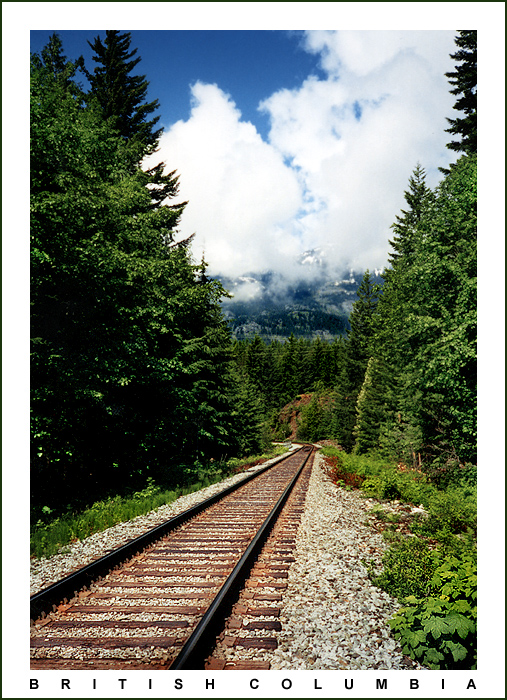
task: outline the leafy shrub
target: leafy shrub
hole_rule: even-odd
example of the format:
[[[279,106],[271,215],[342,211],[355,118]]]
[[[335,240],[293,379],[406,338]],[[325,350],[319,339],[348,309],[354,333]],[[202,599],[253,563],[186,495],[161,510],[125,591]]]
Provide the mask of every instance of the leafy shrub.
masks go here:
[[[420,535],[429,536],[443,542],[447,534],[462,534],[470,530],[475,531],[477,524],[476,487],[472,484],[450,487],[444,491],[440,490],[431,482],[426,474],[413,470],[401,470],[377,457],[352,455],[327,449],[328,459],[338,459],[339,471],[336,472],[344,483],[351,483],[355,480],[349,476],[347,481],[345,474],[354,474],[362,479],[361,489],[369,496],[381,500],[399,500],[417,505],[422,504],[431,516],[422,520],[412,526],[413,531]]]
[[[440,534],[439,540],[444,532],[456,533],[463,533],[470,529],[475,531],[477,526],[477,516],[476,493],[474,488],[456,488],[445,491],[435,490],[427,506],[431,516],[419,526],[421,534],[436,535]]]
[[[327,457],[327,465],[329,469],[329,473],[331,480],[337,485],[349,489],[359,489],[364,481],[364,477],[353,472],[346,471],[343,466],[343,463],[339,454],[332,457]]]
[[[380,499],[385,499],[392,500],[399,499],[401,495],[400,489],[396,475],[393,470],[386,471],[379,475],[367,478],[363,484],[363,489],[368,495],[376,497]]]
[[[477,465],[469,463],[462,464],[456,459],[442,463],[438,460],[435,460],[428,470],[432,482],[440,489],[446,489],[450,487],[477,487]]]
[[[460,560],[455,557],[449,557],[435,570],[430,582],[433,595],[428,598],[420,598],[409,596],[405,598],[406,607],[402,608],[389,622],[394,635],[401,644],[403,652],[431,669],[475,669],[477,662],[476,648],[477,642],[477,609],[476,600],[477,572],[476,561],[472,552]]]
[[[383,571],[377,576],[370,574],[373,583],[395,597],[402,598],[411,595],[422,597],[427,594],[429,584],[438,565],[438,556],[436,552],[431,551],[425,541],[415,537],[411,537],[392,546],[383,557]]]

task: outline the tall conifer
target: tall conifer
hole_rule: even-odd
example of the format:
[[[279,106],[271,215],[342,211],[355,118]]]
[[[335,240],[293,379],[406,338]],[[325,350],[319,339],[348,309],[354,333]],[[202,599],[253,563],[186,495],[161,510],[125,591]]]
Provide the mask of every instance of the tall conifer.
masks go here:
[[[458,50],[450,57],[461,64],[455,67],[455,71],[446,73],[449,83],[455,87],[450,92],[458,97],[453,109],[465,113],[465,116],[447,120],[451,126],[445,132],[462,138],[449,142],[446,146],[452,150],[468,154],[476,153],[477,149],[477,31],[472,29],[467,31],[460,31],[455,40]]]
[[[90,95],[95,99],[105,120],[110,120],[114,127],[124,139],[137,141],[142,150],[141,157],[152,153],[156,148],[162,129],[155,130],[155,126],[161,116],[147,119],[159,106],[159,100],[145,102],[149,84],[144,75],[133,75],[132,73],[142,58],[136,57],[137,49],[130,50],[131,33],[120,34],[118,30],[107,30],[104,43],[98,35],[93,42],[88,42],[96,54],[91,58],[98,64],[93,73],[85,71],[91,87]]]
[[[418,162],[409,180],[409,189],[405,191],[404,196],[405,200],[410,207],[406,210],[401,210],[402,216],[397,215],[395,223],[391,227],[395,234],[390,242],[393,251],[389,253],[389,261],[393,268],[402,257],[409,261],[414,252],[416,244],[417,227],[426,208],[433,195],[432,191],[428,187],[425,182],[426,172]]]

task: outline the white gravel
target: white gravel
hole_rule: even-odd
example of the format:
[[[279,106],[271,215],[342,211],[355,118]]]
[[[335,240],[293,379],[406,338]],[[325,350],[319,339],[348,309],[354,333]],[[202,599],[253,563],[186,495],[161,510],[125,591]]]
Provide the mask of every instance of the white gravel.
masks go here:
[[[387,621],[400,606],[396,600],[371,584],[362,560],[374,560],[378,566],[388,545],[367,521],[367,513],[377,502],[362,497],[360,492],[346,490],[335,486],[326,475],[323,456],[317,454],[301,523],[297,534],[296,559],[289,571],[288,587],[284,592],[280,619],[283,629],[276,633],[278,648],[272,652],[249,650],[243,655],[270,660],[271,669],[343,669],[352,670],[421,668],[404,657],[397,643],[391,636]],[[137,536],[243,477],[241,474],[180,499],[149,514],[115,526],[74,544],[49,559],[31,561],[31,593],[36,592],[114,548]]]
[[[318,453],[316,458],[306,500],[305,510],[296,540],[295,561],[289,571],[288,587],[284,593],[281,614],[282,631],[277,632],[278,649],[263,654],[263,659],[271,661],[271,669],[315,670],[320,669],[343,669],[352,670],[421,668],[404,657],[396,641],[391,636],[387,621],[400,606],[396,600],[371,584],[362,560],[374,560],[378,566],[387,546],[381,535],[373,531],[367,520],[368,511],[377,503],[371,499],[364,499],[359,491],[347,491],[334,485],[326,474],[323,457]]]

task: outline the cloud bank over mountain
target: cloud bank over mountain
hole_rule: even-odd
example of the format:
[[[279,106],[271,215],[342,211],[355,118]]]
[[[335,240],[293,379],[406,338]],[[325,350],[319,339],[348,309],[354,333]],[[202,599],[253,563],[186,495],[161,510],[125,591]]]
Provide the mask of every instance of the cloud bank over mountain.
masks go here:
[[[219,86],[197,82],[191,86],[192,101],[190,117],[167,128],[161,139],[159,152],[154,157],[180,173],[180,199],[190,201],[181,219],[181,238],[196,233],[193,250],[197,260],[204,253],[211,274],[233,277],[272,269],[288,278],[313,276],[318,266],[301,264],[301,253],[316,248],[324,254],[327,270],[382,268],[387,262],[391,224],[405,203],[403,193],[417,161],[427,170],[427,182],[433,188],[441,177],[438,170],[456,158],[447,148],[446,117],[452,116],[454,100],[444,73],[453,69],[454,31],[312,31],[302,34],[302,49],[318,55],[326,79],[310,75],[297,89],[284,89],[266,97],[258,106],[270,119],[269,139],[265,142],[251,123],[244,121],[232,95],[226,94]]]

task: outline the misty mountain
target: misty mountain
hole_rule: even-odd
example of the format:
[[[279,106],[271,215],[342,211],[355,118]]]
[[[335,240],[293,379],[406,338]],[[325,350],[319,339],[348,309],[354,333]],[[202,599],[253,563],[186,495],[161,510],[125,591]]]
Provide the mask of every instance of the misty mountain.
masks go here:
[[[348,321],[364,272],[349,272],[347,276],[332,276],[319,258],[318,251],[310,251],[301,257],[301,264],[312,266],[313,275],[306,275],[296,282],[287,279],[279,273],[267,272],[234,278],[219,278],[222,283],[233,297],[222,302],[222,309],[231,326],[233,336],[238,339],[250,338],[259,335],[264,341],[287,339],[292,333],[295,337],[331,339],[340,335],[345,335],[350,326]],[[373,271],[371,280],[381,285],[380,271]]]

